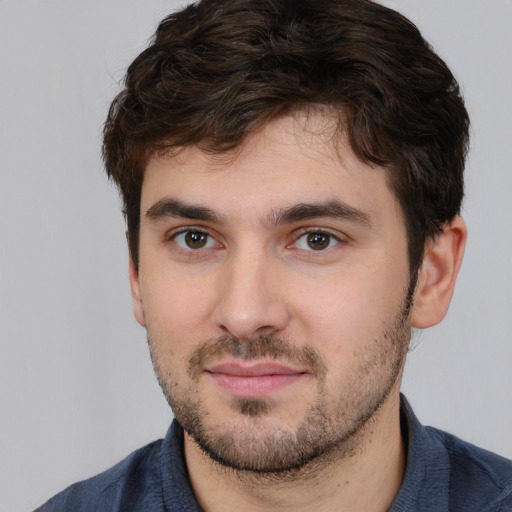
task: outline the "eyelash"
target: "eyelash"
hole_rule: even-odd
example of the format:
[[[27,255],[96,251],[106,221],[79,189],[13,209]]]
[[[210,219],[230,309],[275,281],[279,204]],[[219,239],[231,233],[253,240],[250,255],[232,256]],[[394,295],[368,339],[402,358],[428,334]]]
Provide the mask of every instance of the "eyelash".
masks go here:
[[[212,235],[202,228],[197,228],[193,227],[186,227],[166,234],[164,242],[166,244],[173,243],[178,251],[182,252],[190,256],[200,256],[203,251],[206,250],[213,248],[211,247],[194,249],[182,247],[175,241],[180,235],[184,235],[194,233],[205,236],[212,240],[217,240]],[[216,245],[221,245],[218,241]]]
[[[299,232],[292,243],[287,247],[294,247],[300,250],[297,246],[298,242],[304,237],[306,237],[309,235],[319,235],[329,237],[328,246],[334,240],[336,243],[334,247],[344,242],[344,240],[337,234],[325,229],[312,227],[304,229]],[[328,247],[323,249],[315,250],[311,248],[308,250],[304,249],[306,252],[319,254],[324,253],[333,248],[333,247]]]
[[[287,244],[286,248],[301,250],[304,252],[322,254],[346,241],[338,235],[340,234],[335,234],[328,230],[319,228],[304,228],[294,235],[293,243]],[[202,228],[197,228],[193,227],[185,227],[173,232],[166,234],[164,242],[166,244],[173,243],[178,250],[189,256],[193,256],[200,257],[206,250],[215,248],[213,247],[198,248],[196,249],[190,247],[186,248],[179,245],[176,240],[180,235],[196,233],[207,237],[212,240],[216,241],[216,245],[221,246],[222,244],[217,241],[215,237]],[[304,249],[300,249],[297,245],[300,240],[309,235],[317,235],[324,236],[329,238],[328,247],[317,250],[310,248],[310,250]],[[333,240],[337,243],[333,246],[329,247]]]

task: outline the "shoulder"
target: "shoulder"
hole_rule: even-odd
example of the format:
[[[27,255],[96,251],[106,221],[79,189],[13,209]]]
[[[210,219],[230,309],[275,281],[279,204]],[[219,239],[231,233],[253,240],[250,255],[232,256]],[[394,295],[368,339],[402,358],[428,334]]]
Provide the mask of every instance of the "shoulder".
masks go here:
[[[401,426],[407,448],[407,462],[404,480],[391,510],[397,512],[414,510],[418,512],[435,510],[441,512],[512,512],[512,461],[466,442],[455,436],[432,427],[425,427],[419,421],[407,400],[401,396]]]
[[[451,504],[466,503],[472,510],[477,508],[483,512],[492,511],[505,511],[510,512],[512,508],[512,461],[460,439],[450,434],[431,427],[426,427],[426,431],[443,445],[449,460],[450,474],[450,500]]]
[[[34,512],[164,512],[164,510],[199,512],[200,508],[195,499],[188,477],[183,449],[183,430],[175,419],[169,428],[165,439],[154,442],[136,451],[108,470],[96,476],[73,485],[66,489]]]
[[[162,501],[160,495],[160,454],[162,447],[162,440],[158,440],[135,451],[116,465],[106,471],[86,480],[76,483],[55,496],[34,512],[92,512],[108,512],[129,510],[158,510],[157,504]]]

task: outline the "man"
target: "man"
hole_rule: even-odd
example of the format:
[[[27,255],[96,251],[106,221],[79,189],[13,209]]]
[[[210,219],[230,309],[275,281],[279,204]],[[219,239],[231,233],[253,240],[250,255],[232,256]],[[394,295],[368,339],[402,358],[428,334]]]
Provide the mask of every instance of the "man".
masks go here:
[[[368,1],[204,0],[164,19],[150,46],[129,66],[125,88],[112,104],[105,127],[104,154],[107,172],[119,187],[124,201],[130,257],[130,277],[135,317],[146,329],[155,372],[176,417],[165,439],[142,448],[105,473],[70,487],[39,510],[168,510],[484,511],[512,510],[512,463],[442,432],[420,426],[399,388],[412,329],[439,324],[448,309],[464,250],[467,229],[460,215],[469,120],[454,77],[412,24],[396,12]]]

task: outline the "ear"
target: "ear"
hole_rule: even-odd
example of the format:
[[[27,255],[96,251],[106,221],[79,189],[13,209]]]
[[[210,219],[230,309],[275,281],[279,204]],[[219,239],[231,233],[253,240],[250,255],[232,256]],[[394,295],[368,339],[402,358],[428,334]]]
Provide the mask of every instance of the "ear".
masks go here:
[[[146,322],[142,302],[140,281],[139,274],[131,257],[129,259],[129,272],[131,292],[134,315],[139,324],[146,328]]]
[[[415,292],[413,306],[411,312],[411,323],[414,328],[426,328],[437,324],[442,321],[448,310],[454,290],[457,276],[462,262],[467,235],[466,225],[462,218],[458,216],[445,226],[441,234],[434,239],[430,239],[426,242],[424,259],[418,274],[418,280]]]

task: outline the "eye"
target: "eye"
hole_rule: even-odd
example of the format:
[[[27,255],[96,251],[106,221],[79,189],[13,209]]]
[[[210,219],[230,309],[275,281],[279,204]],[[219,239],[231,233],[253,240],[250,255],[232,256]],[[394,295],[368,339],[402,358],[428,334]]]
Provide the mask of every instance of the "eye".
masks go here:
[[[195,251],[203,249],[207,249],[217,245],[217,241],[207,233],[197,230],[188,230],[179,233],[173,236],[172,239],[176,245],[183,249]]]
[[[340,242],[335,236],[329,233],[318,231],[306,233],[299,237],[295,243],[295,247],[302,250],[313,251],[323,251],[331,248],[339,244]]]

